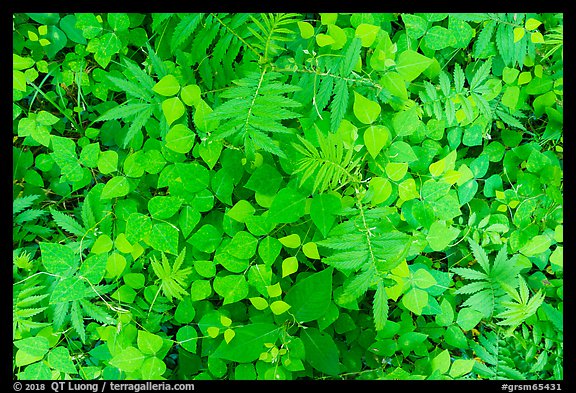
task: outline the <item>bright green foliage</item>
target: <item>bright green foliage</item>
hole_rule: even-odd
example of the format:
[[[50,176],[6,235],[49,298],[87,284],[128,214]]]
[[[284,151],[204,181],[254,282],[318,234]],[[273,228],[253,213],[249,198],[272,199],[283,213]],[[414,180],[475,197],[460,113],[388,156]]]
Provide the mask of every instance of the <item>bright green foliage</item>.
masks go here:
[[[351,379],[410,380],[490,379],[563,380],[563,227],[563,13],[117,13],[13,13],[13,147],[13,375],[20,380],[338,380]]]

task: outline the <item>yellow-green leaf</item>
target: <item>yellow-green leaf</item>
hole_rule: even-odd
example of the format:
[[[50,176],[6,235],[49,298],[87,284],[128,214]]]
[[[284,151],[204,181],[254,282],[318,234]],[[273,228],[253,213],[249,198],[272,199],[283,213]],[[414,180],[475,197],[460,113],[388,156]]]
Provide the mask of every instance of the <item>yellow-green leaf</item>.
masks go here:
[[[376,102],[366,98],[360,94],[354,91],[354,98],[353,110],[354,114],[359,121],[365,124],[372,124],[376,120],[379,115],[381,111],[381,106]]]
[[[235,335],[235,331],[231,329],[227,329],[224,333],[224,338],[226,342],[227,343],[228,343],[233,339]]]
[[[534,43],[544,43],[544,39],[542,34],[540,32],[536,31],[536,32],[531,33],[531,41]]]
[[[207,330],[208,335],[212,338],[216,338],[219,334],[220,333],[220,329],[217,327],[208,327]]]
[[[178,93],[180,89],[180,85],[178,81],[174,75],[169,74],[160,79],[153,88],[153,91],[163,96],[172,96]]]
[[[380,30],[380,27],[374,25],[361,23],[356,29],[355,33],[355,37],[360,38],[361,40],[361,45],[364,47],[370,47],[375,40],[377,35]]]
[[[533,30],[540,26],[542,22],[539,21],[533,18],[529,18],[526,22],[525,24],[525,28],[528,30]]]
[[[314,28],[310,23],[302,21],[298,21],[298,25],[300,32],[300,34],[303,39],[306,39],[311,38],[314,34]]]
[[[277,300],[270,304],[270,308],[275,315],[279,315],[287,311],[291,306],[285,302],[280,300]]]
[[[518,42],[519,41],[524,37],[525,33],[525,29],[521,27],[515,27],[513,31],[514,39],[514,43]]]
[[[296,248],[300,246],[301,242],[300,236],[297,234],[292,234],[278,239],[285,247],[292,248]]]
[[[336,41],[330,36],[326,34],[321,34],[323,33],[316,35],[316,40],[317,44],[321,47],[334,44]]]
[[[391,136],[389,129],[383,125],[370,125],[365,131],[363,136],[365,145],[370,155],[374,158],[378,155],[381,150],[388,142]]]
[[[250,301],[254,307],[258,310],[263,310],[267,308],[268,307],[268,303],[267,300],[261,297],[253,297],[248,299],[250,300]]]
[[[302,250],[306,257],[310,258],[311,259],[320,259],[320,257],[316,243],[312,242],[308,242],[303,245]]]
[[[282,265],[282,278],[283,278],[298,271],[298,262],[297,258],[292,256],[287,258],[283,260]]]

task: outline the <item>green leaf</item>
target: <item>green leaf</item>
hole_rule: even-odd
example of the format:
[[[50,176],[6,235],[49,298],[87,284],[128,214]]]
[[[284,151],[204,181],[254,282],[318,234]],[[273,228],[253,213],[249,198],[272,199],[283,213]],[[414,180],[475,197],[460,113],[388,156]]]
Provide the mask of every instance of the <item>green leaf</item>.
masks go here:
[[[102,190],[101,199],[108,199],[120,197],[127,195],[130,191],[130,186],[126,177],[122,176],[115,176],[108,181]]]
[[[415,271],[412,276],[412,280],[414,284],[418,287],[422,289],[426,289],[438,283],[435,279],[426,269],[422,268]]]
[[[42,336],[36,336],[14,341],[14,345],[21,351],[25,353],[38,359],[38,360],[42,359],[49,349],[49,343],[48,339]],[[22,366],[17,364],[18,367]]]
[[[551,245],[551,241],[549,237],[545,235],[537,235],[530,239],[527,244],[523,246],[520,250],[521,253],[528,257],[531,257],[545,252]]]
[[[162,110],[165,116],[168,125],[171,125],[175,121],[184,115],[186,109],[178,97],[174,97],[164,100],[162,103]]]
[[[235,333],[234,339],[227,343],[223,340],[212,354],[214,357],[241,363],[249,363],[257,360],[261,353],[266,351],[265,343],[275,343],[279,337],[281,328],[271,323],[254,323],[238,327],[234,329]]]
[[[437,324],[440,326],[448,326],[452,324],[454,320],[454,311],[451,304],[448,300],[444,298],[440,304],[441,313],[437,314],[435,319]]]
[[[255,208],[248,201],[244,200],[239,200],[231,209],[226,212],[226,215],[238,222],[244,223],[248,217],[252,216],[255,212]]]
[[[321,318],[327,310],[331,302],[332,294],[332,276],[333,268],[327,268],[320,272],[311,274],[310,276],[296,282],[284,296],[284,301],[291,305],[291,312],[299,323],[303,323],[315,320]]]
[[[115,278],[120,276],[123,272],[127,264],[126,259],[124,256],[118,253],[114,252],[109,256],[107,260],[106,269],[109,273],[109,277]]]
[[[449,47],[454,47],[457,43],[457,39],[453,31],[437,25],[430,28],[426,33],[423,40],[424,44],[428,47],[433,50],[440,50]]]
[[[159,352],[163,345],[163,340],[160,336],[148,332],[143,330],[139,330],[137,337],[137,345],[139,350],[144,354],[150,355],[154,355]]]
[[[376,102],[366,98],[360,94],[354,91],[354,98],[353,110],[354,114],[359,121],[365,124],[372,124],[376,120],[379,115],[381,111],[381,106]]]
[[[217,228],[210,224],[205,224],[195,233],[188,239],[188,243],[192,244],[194,247],[203,252],[210,253],[214,252],[220,243],[221,242],[222,234]]]
[[[178,81],[174,75],[170,74],[165,76],[156,83],[152,90],[157,93],[163,96],[172,96],[178,93],[180,89],[180,85]]]
[[[269,209],[268,219],[273,222],[278,223],[294,223],[304,215],[305,205],[305,197],[295,189],[288,187],[280,190],[276,195]]]
[[[470,308],[462,308],[458,314],[456,322],[463,330],[467,331],[472,329],[479,323],[483,316],[483,314],[477,311]]]
[[[449,374],[452,378],[458,378],[463,376],[471,372],[476,362],[474,359],[464,360],[466,359],[456,359],[452,364]]]
[[[273,263],[280,253],[282,248],[282,244],[275,238],[268,236],[260,241],[258,248],[258,254],[262,260],[265,264],[265,265],[269,266]]]
[[[409,49],[399,54],[396,64],[396,71],[403,77],[406,82],[410,82],[415,79],[433,63],[433,60],[415,51]]]
[[[296,257],[289,257],[285,259],[284,259],[282,263],[282,278],[283,278],[298,271],[298,261]]]
[[[185,238],[189,235],[199,222],[202,217],[198,211],[191,206],[184,206],[180,212],[178,219],[178,224],[180,225],[180,229]]]
[[[258,241],[256,238],[249,233],[245,231],[238,231],[233,237],[230,243],[226,247],[226,251],[233,256],[237,258],[244,259],[250,259],[256,252]]]
[[[248,284],[243,275],[229,274],[231,275],[218,275],[214,278],[213,287],[215,292],[224,297],[223,305],[237,302],[247,297],[249,289]]]
[[[402,300],[402,304],[409,310],[413,312],[418,315],[421,315],[424,308],[428,303],[428,293],[421,289],[416,288],[412,288],[403,296]]]
[[[178,231],[174,226],[163,222],[153,224],[148,240],[149,245],[156,250],[160,251],[174,255],[178,254],[178,240],[179,235]]]
[[[392,71],[387,73],[381,78],[380,83],[383,87],[389,91],[392,95],[404,100],[408,100],[408,92],[406,86],[406,82],[402,76],[397,72]]]
[[[446,349],[432,359],[431,363],[432,371],[434,371],[438,370],[438,372],[442,374],[446,374],[448,371],[450,367],[451,363],[450,355],[449,351]]]
[[[441,220],[439,221],[435,221],[431,226],[426,237],[426,241],[427,240],[431,248],[435,251],[441,251],[447,248],[453,240],[457,237],[460,232],[459,230],[451,225],[447,225],[445,221]]]
[[[60,347],[53,348],[48,355],[48,362],[52,368],[60,372],[68,374],[74,374],[78,372],[72,360],[70,352],[66,347],[58,346]]]
[[[199,340],[197,330],[192,326],[182,326],[178,331],[176,335],[176,339],[179,344],[186,350],[192,353],[196,353],[197,344]]]
[[[118,368],[123,371],[128,372],[133,372],[138,370],[142,365],[146,356],[140,351],[136,348],[132,346],[129,346],[125,348],[120,350],[118,354],[111,359],[109,363],[110,365]]]
[[[289,310],[291,306],[285,302],[280,300],[279,300],[272,302],[269,306],[272,312],[276,315],[280,315]]]
[[[406,28],[406,32],[409,37],[413,39],[418,39],[423,36],[427,29],[429,23],[425,19],[420,16],[415,15],[411,14],[402,14],[402,20]]]
[[[55,243],[40,242],[40,248],[42,259],[42,263],[46,269],[47,272],[54,274],[60,274],[68,272],[72,273],[78,269],[80,261],[75,255],[72,249],[69,247]]]
[[[144,361],[140,369],[141,374],[143,379],[150,380],[163,379],[162,376],[166,370],[166,364],[160,359],[156,357],[147,357]]]
[[[336,221],[336,215],[342,208],[341,199],[337,196],[333,194],[318,194],[313,197],[310,209],[310,217],[325,238]]]
[[[355,32],[355,37],[360,38],[363,47],[370,47],[374,42],[379,31],[381,30],[379,26],[368,24],[362,23],[357,26]]]
[[[178,212],[182,204],[182,200],[180,198],[169,196],[156,196],[151,198],[148,202],[148,209],[152,217],[156,219],[166,219],[171,217]]]
[[[301,338],[305,348],[305,359],[312,367],[321,372],[333,376],[340,374],[339,352],[337,347],[332,338],[329,334],[322,332],[315,328],[311,327],[301,330],[300,338]]]
[[[195,135],[189,128],[182,124],[177,124],[170,129],[166,136],[166,147],[178,153],[185,154],[189,152],[194,145]]]
[[[382,125],[371,125],[365,130],[364,135],[364,142],[367,149],[371,156],[375,158],[382,149],[387,144],[391,137],[391,133],[387,127]]]
[[[188,85],[183,87],[180,93],[180,98],[186,105],[191,106],[196,106],[200,102],[201,98],[201,92],[200,88],[196,85]]]
[[[393,118],[393,124],[394,130],[397,136],[408,136],[414,133],[419,127],[422,123],[419,118],[417,113],[417,109],[418,108],[414,107],[410,109],[396,113]]]

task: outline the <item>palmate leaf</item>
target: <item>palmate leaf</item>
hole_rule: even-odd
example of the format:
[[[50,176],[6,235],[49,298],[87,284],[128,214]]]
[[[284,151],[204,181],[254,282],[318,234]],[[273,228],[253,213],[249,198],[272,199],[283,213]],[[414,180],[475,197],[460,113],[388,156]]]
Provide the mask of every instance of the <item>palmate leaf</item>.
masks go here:
[[[531,316],[535,314],[544,301],[544,294],[541,290],[530,298],[529,289],[524,279],[520,275],[518,278],[519,288],[519,292],[509,286],[505,286],[505,289],[512,298],[512,300],[502,302],[502,305],[507,309],[495,316],[502,320],[497,324],[499,325],[511,326],[509,332],[513,330]]]
[[[165,296],[171,301],[173,297],[182,300],[184,295],[188,294],[185,288],[187,284],[185,280],[192,271],[191,267],[180,269],[184,260],[186,249],[184,248],[177,257],[172,267],[164,253],[161,254],[161,262],[153,257],[151,260],[151,266],[154,272],[161,282],[160,287]]]
[[[503,302],[506,296],[506,289],[519,273],[521,269],[516,262],[516,257],[508,258],[506,245],[500,249],[492,265],[490,262],[488,256],[481,246],[470,238],[469,242],[473,255],[484,272],[471,268],[453,267],[451,270],[462,277],[468,280],[474,280],[474,282],[467,283],[454,293],[468,296],[466,300],[463,302],[462,307],[469,307],[482,313],[487,318],[491,317],[497,310],[503,306]]]

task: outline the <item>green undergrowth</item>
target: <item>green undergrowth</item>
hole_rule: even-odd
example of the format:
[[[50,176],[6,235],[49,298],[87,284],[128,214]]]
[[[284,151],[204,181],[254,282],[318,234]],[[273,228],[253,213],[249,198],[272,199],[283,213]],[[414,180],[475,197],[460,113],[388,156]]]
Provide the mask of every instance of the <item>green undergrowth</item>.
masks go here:
[[[13,14],[13,372],[17,379],[147,380],[248,379],[563,379],[563,14],[328,13],[248,14],[29,13]]]

